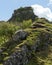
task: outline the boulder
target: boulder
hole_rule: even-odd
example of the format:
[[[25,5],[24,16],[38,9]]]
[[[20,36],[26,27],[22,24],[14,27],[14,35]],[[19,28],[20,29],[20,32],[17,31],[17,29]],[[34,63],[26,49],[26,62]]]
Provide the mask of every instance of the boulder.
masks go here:
[[[28,35],[28,33],[22,30],[17,31],[14,35],[13,38],[14,41],[25,40]]]

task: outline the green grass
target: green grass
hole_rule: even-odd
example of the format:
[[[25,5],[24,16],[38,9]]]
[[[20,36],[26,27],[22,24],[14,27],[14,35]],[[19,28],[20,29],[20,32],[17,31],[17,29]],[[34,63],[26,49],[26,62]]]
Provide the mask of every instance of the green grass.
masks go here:
[[[38,23],[46,27],[45,28],[31,28],[32,25],[32,21],[31,20],[28,20],[28,21],[24,21],[21,23],[20,24],[18,23],[19,25],[13,24],[13,23],[2,22],[2,23],[0,23],[0,48],[7,48],[5,51],[2,52],[3,55],[5,55],[5,57],[0,56],[0,60],[4,61],[7,60],[8,58],[10,58],[10,55],[14,52],[16,51],[16,48],[19,49],[19,51],[21,51],[20,47],[23,46],[25,44],[31,47],[31,46],[36,44],[36,41],[41,37],[42,40],[41,40],[41,44],[39,45],[39,49],[41,49],[43,44],[45,44],[45,43],[47,40],[45,41],[45,35],[48,34],[51,36],[52,35],[52,24],[51,24],[44,19],[38,19],[33,22],[35,24]],[[36,56],[32,57],[32,59],[30,59],[27,65],[52,65],[52,46],[49,46],[50,48],[49,48],[43,51],[40,51],[40,52],[34,53],[34,52],[32,52]],[[12,43],[10,44],[9,48],[7,48],[8,45],[5,42],[9,41],[11,38],[12,35],[14,35],[17,30],[22,29],[30,34],[29,34],[25,40],[21,40],[20,43],[16,42],[15,43]],[[50,40],[52,40],[52,38],[51,37],[49,37]],[[51,52],[47,52],[49,49]],[[2,62],[0,63],[0,65],[2,65]],[[49,29],[47,30],[47,29]],[[48,30],[50,30],[48,31]],[[3,33],[3,32],[5,32]],[[48,54],[46,55],[46,54]],[[42,22],[43,22],[43,23]],[[51,43],[52,43],[52,42]],[[32,50],[33,51],[33,50]]]

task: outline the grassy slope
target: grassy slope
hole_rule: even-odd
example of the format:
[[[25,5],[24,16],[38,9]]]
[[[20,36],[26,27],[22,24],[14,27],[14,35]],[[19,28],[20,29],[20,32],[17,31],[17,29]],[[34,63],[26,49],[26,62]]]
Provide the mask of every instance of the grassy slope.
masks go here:
[[[35,25],[38,22],[38,24],[40,24],[46,27],[45,28],[32,28],[32,27],[29,27],[29,25],[28,26],[25,23],[26,27],[24,27],[24,25],[22,25],[22,27],[25,31],[29,33],[29,35],[26,40],[21,41],[20,44],[17,45],[11,45],[9,49],[10,49],[10,53],[9,52],[8,49],[3,52],[2,54],[6,56],[2,58],[2,56],[0,57],[0,61],[2,59],[2,61],[4,61],[9,58],[11,53],[14,52],[16,48],[19,48],[21,45],[26,44],[30,46],[33,45],[36,41],[38,39],[39,36],[41,37],[42,36],[43,41],[41,43],[43,43],[43,41],[45,42],[44,37],[46,34],[49,34],[52,35],[52,24],[51,24],[47,22],[44,19],[38,19],[34,22]],[[52,65],[52,62],[51,61],[52,61],[52,45],[49,45],[49,48],[43,51],[40,51],[35,53],[33,52],[33,55],[34,55],[27,65]],[[5,47],[5,44],[2,44],[2,47]],[[51,40],[52,40],[52,38],[50,37]],[[2,65],[2,62],[1,63],[0,65]],[[42,24],[42,22],[45,22]],[[43,34],[45,34],[44,36]],[[29,42],[27,43],[27,42]],[[41,48],[41,46],[40,47]],[[31,23],[31,22],[30,22]],[[31,25],[32,26],[32,25]],[[28,28],[27,27],[28,27]],[[42,34],[42,35],[41,35]],[[52,42],[51,42],[52,43]],[[13,43],[12,43],[13,44]]]

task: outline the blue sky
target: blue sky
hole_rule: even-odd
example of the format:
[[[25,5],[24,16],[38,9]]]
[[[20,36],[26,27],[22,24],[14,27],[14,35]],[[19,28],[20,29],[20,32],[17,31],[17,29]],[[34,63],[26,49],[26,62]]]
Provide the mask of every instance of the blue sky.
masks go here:
[[[52,0],[0,0],[0,20],[7,20],[11,17],[14,10],[20,7],[22,7],[34,5],[36,4],[41,6],[45,8],[49,8],[51,11],[52,14]],[[50,16],[51,16],[51,15],[50,14]]]

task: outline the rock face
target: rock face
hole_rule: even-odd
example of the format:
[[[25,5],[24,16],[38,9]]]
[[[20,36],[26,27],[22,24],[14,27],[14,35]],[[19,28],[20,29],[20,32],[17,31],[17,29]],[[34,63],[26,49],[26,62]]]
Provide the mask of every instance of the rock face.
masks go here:
[[[15,45],[18,45],[21,41],[26,39],[28,35],[28,33],[22,30],[17,31],[14,35],[13,34],[12,40],[11,40],[7,42],[6,42],[4,46],[5,46],[5,50],[6,49],[8,48],[8,50],[11,46]],[[17,43],[18,44],[16,44],[16,43]],[[3,50],[4,50],[4,49],[3,48]]]
[[[31,7],[26,7],[22,8],[22,7],[16,10],[14,10],[14,12],[12,16],[12,17],[8,20],[13,22],[17,21],[20,22],[18,21],[22,22],[23,20],[27,20],[32,19],[33,22],[34,20],[34,19],[38,16],[34,15],[33,10]]]
[[[14,42],[15,41],[19,40],[23,40],[26,39],[27,35],[28,37],[28,33],[22,30],[18,30],[20,31],[17,31],[13,37]]]
[[[14,48],[13,47],[21,43],[20,42],[21,42],[21,40],[25,40],[28,35],[28,33],[22,30],[21,30],[18,31],[13,35],[13,38],[12,38],[13,39],[5,43],[4,48],[2,48],[0,49],[0,62],[2,62],[3,57],[5,57],[5,54],[2,53],[5,52],[6,50],[9,49],[9,51]],[[11,48],[12,47],[12,48]],[[21,53],[21,52],[20,53]],[[2,58],[2,59],[1,59]]]
[[[10,55],[9,59],[6,60],[3,65],[26,65],[32,57],[33,55],[32,56],[33,52],[35,53],[35,52],[39,52],[48,49],[48,44],[50,44],[51,40],[49,39],[51,37],[52,38],[52,36],[50,36],[50,34],[49,33],[41,33],[36,41],[36,43],[34,43],[35,44],[30,46],[29,45],[25,44],[16,49],[16,51]],[[21,30],[21,31],[17,31],[15,36],[14,39],[16,39],[17,40],[18,39],[18,35],[19,35],[19,40],[21,38],[21,35],[22,35],[22,39],[26,37],[27,34],[25,32]],[[43,43],[42,43],[43,40]],[[41,37],[41,36],[43,36]],[[23,35],[22,34],[23,34]],[[27,43],[28,43],[28,42]]]
[[[27,47],[24,45],[23,47],[22,45],[21,51],[16,50],[18,51],[14,53],[10,56],[10,58],[3,64],[6,65],[23,65],[27,64],[28,60],[28,59],[27,55],[28,51]]]

